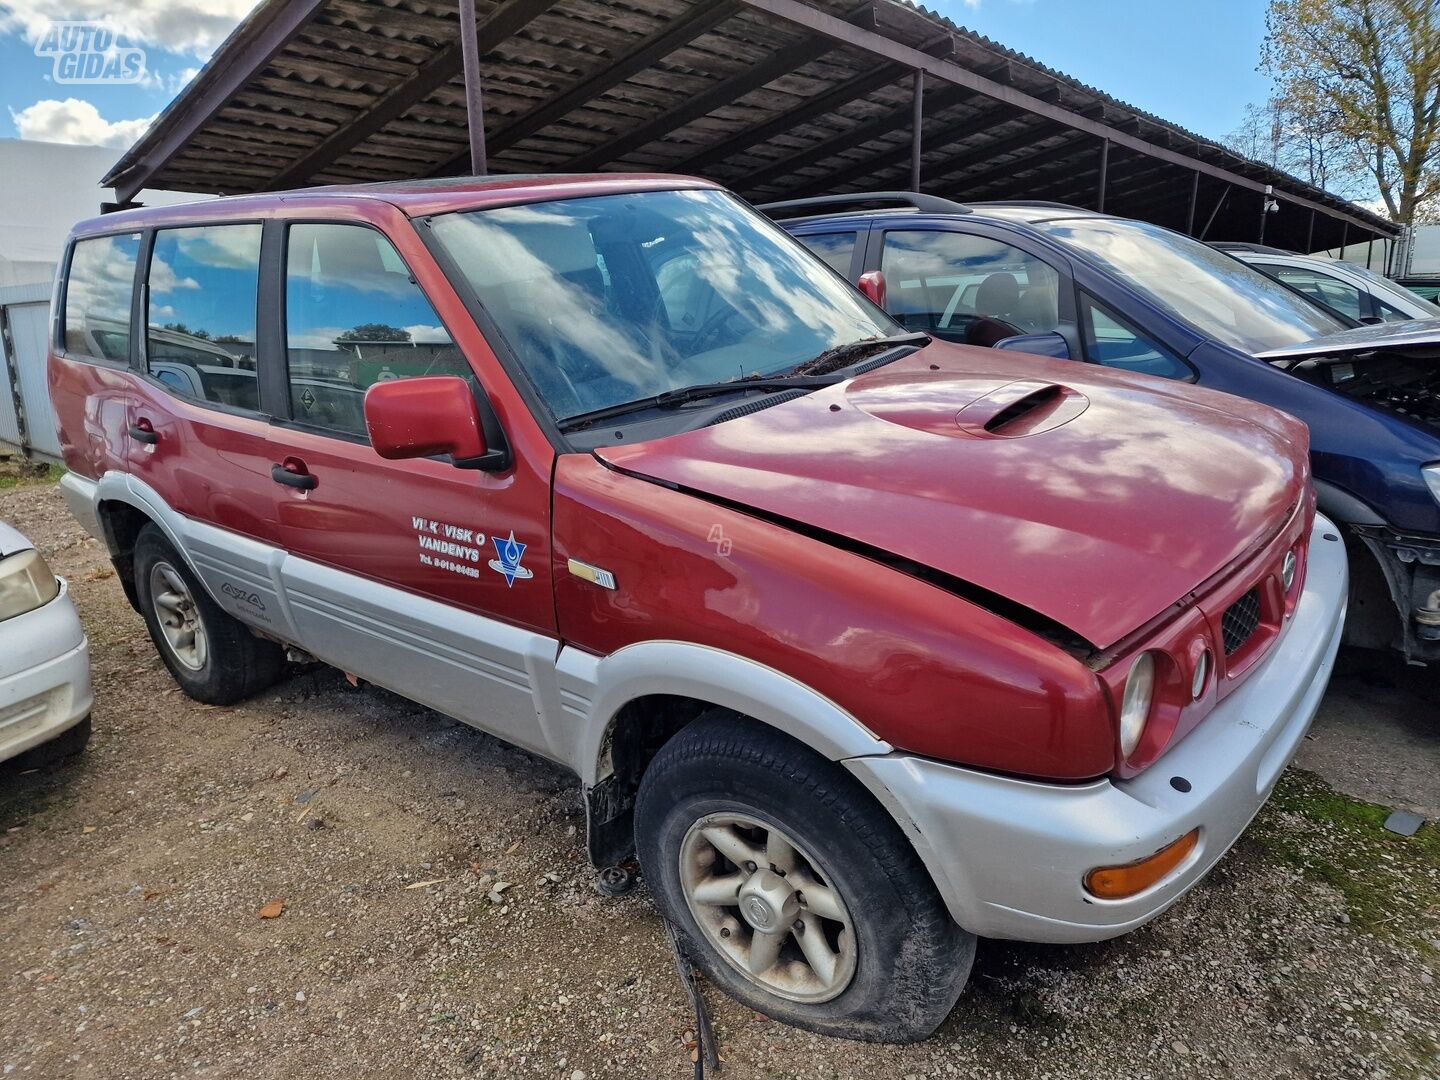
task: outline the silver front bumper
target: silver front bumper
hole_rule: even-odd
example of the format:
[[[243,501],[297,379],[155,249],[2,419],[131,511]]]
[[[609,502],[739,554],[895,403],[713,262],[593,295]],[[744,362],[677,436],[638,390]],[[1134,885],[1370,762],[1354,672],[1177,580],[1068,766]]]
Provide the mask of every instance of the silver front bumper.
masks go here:
[[[68,594],[68,588],[63,581],[60,594],[44,606],[0,623],[0,760],[9,759],[62,733],[88,716],[93,703],[88,646],[76,609]]]
[[[915,844],[958,924],[982,936],[1049,942],[1093,941],[1119,935],[1155,917],[1197,883],[1235,841],[1256,814],[1299,747],[1326,687],[1343,629],[1348,584],[1345,551],[1334,525],[1318,515],[1312,534],[1305,588],[1294,613],[1267,657],[1204,721],[1137,778],[1066,786],[1001,777],[902,754],[848,759],[845,763],[891,811]],[[1084,892],[1082,880],[1089,869],[1144,859],[1198,826],[1200,842],[1183,863],[1154,886],[1126,900],[1101,901]]]

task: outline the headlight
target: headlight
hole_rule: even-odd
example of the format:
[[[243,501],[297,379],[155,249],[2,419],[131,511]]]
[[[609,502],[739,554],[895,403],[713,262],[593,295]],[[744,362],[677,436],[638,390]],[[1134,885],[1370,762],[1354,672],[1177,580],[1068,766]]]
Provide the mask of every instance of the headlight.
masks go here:
[[[1119,724],[1121,750],[1126,759],[1134,752],[1142,736],[1150,711],[1153,696],[1154,680],[1154,661],[1151,652],[1142,653],[1133,665],[1126,681]]]
[[[57,596],[60,588],[59,583],[39,553],[34,550],[26,550],[0,560],[0,622],[43,606]]]
[[[1422,467],[1422,474],[1434,498],[1440,502],[1440,462]]]

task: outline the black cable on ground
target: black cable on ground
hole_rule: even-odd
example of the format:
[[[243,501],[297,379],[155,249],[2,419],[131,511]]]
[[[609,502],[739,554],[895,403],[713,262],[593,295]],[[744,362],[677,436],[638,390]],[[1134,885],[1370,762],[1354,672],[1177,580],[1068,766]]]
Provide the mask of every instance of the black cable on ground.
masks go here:
[[[675,966],[695,1014],[697,1050],[694,1074],[695,1080],[704,1080],[707,1068],[711,1073],[719,1073],[720,1067],[716,1043],[708,1007],[699,989],[694,969],[684,952],[674,925],[662,918],[671,947]]]

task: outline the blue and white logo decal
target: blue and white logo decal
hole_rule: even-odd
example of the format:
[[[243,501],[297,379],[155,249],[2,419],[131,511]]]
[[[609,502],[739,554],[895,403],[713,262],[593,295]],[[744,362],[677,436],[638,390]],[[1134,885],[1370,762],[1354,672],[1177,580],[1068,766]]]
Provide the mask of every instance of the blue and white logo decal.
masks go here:
[[[532,570],[522,567],[521,560],[528,545],[517,541],[512,529],[507,540],[492,535],[491,539],[496,549],[498,558],[488,561],[489,567],[504,576],[508,587],[512,586],[516,579],[527,580],[533,577]]]

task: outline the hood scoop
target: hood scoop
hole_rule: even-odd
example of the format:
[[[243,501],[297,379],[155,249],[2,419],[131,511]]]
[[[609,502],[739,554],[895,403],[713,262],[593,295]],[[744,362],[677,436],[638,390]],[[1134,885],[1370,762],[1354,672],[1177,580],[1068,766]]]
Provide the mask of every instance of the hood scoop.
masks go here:
[[[955,420],[962,431],[981,437],[1014,438],[1037,434],[1054,429],[1074,419],[1086,410],[1090,401],[1082,394],[1061,384],[1032,381],[1018,381],[1007,384],[969,404],[956,415]]]
[[[1053,430],[1084,414],[1090,403],[1086,395],[1069,386],[1042,380],[1015,380],[989,375],[943,375],[917,378],[912,374],[905,381],[877,375],[850,385],[847,395],[850,403],[875,418],[930,434],[991,439],[1012,439]]]

